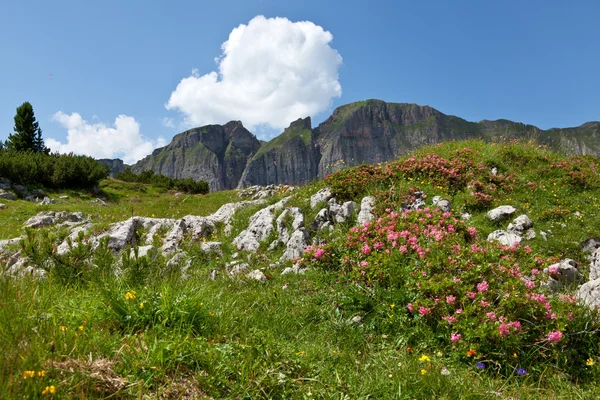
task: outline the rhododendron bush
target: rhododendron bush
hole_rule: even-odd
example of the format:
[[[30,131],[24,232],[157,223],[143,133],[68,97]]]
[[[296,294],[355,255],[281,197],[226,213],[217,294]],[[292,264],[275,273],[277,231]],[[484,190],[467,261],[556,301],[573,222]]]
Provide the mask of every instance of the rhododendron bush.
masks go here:
[[[471,349],[477,353],[478,361],[493,365],[507,373],[515,369],[515,359],[522,366],[534,367],[539,360],[552,361],[568,370],[583,369],[591,346],[598,354],[597,336],[590,310],[577,304],[574,297],[569,295],[550,295],[543,284],[550,277],[541,270],[558,260],[536,256],[528,246],[508,247],[482,239],[476,229],[448,212],[427,208],[420,210],[403,210],[398,206],[396,210],[388,208],[372,221],[349,229],[342,244],[310,248],[303,262],[324,267],[336,263],[355,280],[367,286],[380,285],[402,289],[404,300],[402,322],[398,329],[428,329],[438,349],[444,348],[463,360]]]

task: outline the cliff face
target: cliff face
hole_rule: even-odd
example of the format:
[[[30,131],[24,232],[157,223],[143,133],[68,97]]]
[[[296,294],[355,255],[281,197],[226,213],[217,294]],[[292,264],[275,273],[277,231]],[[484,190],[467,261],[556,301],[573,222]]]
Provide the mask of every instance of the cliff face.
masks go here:
[[[313,144],[310,118],[304,118],[294,122],[278,137],[263,145],[249,162],[238,184],[238,189],[255,185],[262,185],[275,184],[283,182],[293,184],[303,183],[313,180],[316,175],[316,170],[319,160],[319,156]]]
[[[292,123],[282,134],[268,142],[260,142],[238,122],[231,122],[223,126],[212,125],[190,130],[175,136],[171,144],[155,151],[132,167],[137,172],[147,169],[172,177],[201,179],[209,182],[211,190],[218,190],[270,184],[299,184],[323,177],[342,168],[363,163],[377,163],[395,159],[424,145],[445,141],[479,137],[486,140],[523,139],[538,141],[564,153],[600,155],[600,122],[591,122],[575,128],[542,130],[534,126],[505,120],[470,122],[458,117],[446,115],[430,107],[411,104],[388,103],[377,100],[368,100],[341,106],[325,121],[313,129],[310,118],[300,119]]]
[[[97,161],[102,164],[105,165],[110,168],[110,172],[109,176],[113,178],[116,173],[120,173],[124,171],[126,166],[122,160],[120,159],[98,159]]]
[[[189,130],[175,136],[168,146],[156,149],[153,153],[132,166],[132,170],[137,173],[150,169],[157,173],[180,179],[190,178],[208,181],[211,191],[235,188],[246,166],[248,158],[260,148],[260,144],[256,137],[246,130],[239,121],[233,121],[223,125],[210,125]]]

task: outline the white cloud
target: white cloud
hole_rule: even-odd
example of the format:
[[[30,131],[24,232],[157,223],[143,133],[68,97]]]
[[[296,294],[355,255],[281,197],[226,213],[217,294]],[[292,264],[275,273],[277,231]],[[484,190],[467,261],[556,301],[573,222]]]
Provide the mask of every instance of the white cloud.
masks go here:
[[[54,152],[67,153],[71,152],[91,156],[97,158],[121,158],[127,164],[131,164],[150,154],[154,149],[165,145],[165,141],[162,137],[155,141],[149,141],[140,134],[140,125],[132,116],[120,115],[115,119],[113,127],[100,123],[90,123],[85,120],[77,113],[67,114],[60,111],[53,115],[52,119],[67,129],[67,143],[62,143],[54,139],[50,138],[45,141],[46,145]]]
[[[263,125],[280,130],[297,118],[316,115],[328,108],[333,98],[341,96],[341,86],[338,80],[338,72],[342,59],[338,52],[329,45],[333,38],[332,34],[310,21],[292,22],[285,18],[267,18],[258,15],[246,25],[242,24],[231,31],[227,41],[222,44],[222,54],[214,60],[218,63],[218,71],[202,75],[195,68],[189,77],[182,79],[171,95],[165,108],[179,110],[184,114],[186,124],[194,126],[240,120],[250,129]]]

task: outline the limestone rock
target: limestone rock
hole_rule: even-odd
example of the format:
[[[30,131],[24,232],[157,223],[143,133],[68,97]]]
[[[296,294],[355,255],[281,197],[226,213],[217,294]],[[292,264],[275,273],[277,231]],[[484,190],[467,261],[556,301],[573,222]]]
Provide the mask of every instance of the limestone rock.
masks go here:
[[[0,209],[5,209],[6,207],[6,205],[2,203],[0,203]]]
[[[333,196],[333,195],[330,189],[326,187],[320,190],[315,194],[311,196],[310,201],[311,208],[313,209],[323,202],[329,201]]]
[[[577,292],[577,298],[592,309],[600,308],[600,278],[598,279],[592,280],[585,283],[581,286]]]
[[[520,243],[522,239],[520,236],[513,233],[507,232],[503,230],[496,230],[488,235],[487,241],[496,241],[500,242],[503,246],[514,246]]]
[[[283,208],[290,198],[289,196],[276,203],[263,209],[254,214],[250,219],[248,228],[242,232],[233,240],[232,244],[237,247],[238,250],[257,251],[260,245],[260,242],[264,241],[273,231],[273,227],[275,220],[275,212]]]
[[[82,212],[76,212],[72,213],[66,212],[57,212],[52,211],[48,212],[40,212],[35,216],[30,218],[25,222],[24,226],[32,228],[39,228],[52,225],[61,224],[70,225],[70,226],[85,222]]]
[[[0,189],[0,199],[11,200],[17,200],[17,196],[13,193],[12,192],[8,192],[2,189]]]
[[[57,202],[56,200],[52,199],[51,198],[46,196],[46,197],[42,198],[44,199],[38,204],[41,205],[45,205],[56,204]]]
[[[254,270],[249,272],[246,276],[247,278],[256,280],[260,282],[266,282],[267,280],[267,278],[261,270],[257,269]]]
[[[434,206],[438,208],[442,211],[445,212],[449,212],[452,210],[452,206],[449,200],[443,199],[442,200],[441,198],[436,201],[433,202]]]
[[[375,198],[371,196],[365,196],[361,201],[361,206],[360,211],[357,218],[357,224],[362,226],[365,222],[369,222],[375,218],[373,213],[373,209],[375,204]]]
[[[302,257],[304,253],[304,251],[308,245],[308,233],[305,228],[300,228],[293,232],[289,240],[285,251],[280,260],[291,260]]]
[[[131,258],[135,258],[136,249],[137,249],[137,259],[141,258],[146,257],[153,261],[156,259],[157,254],[157,250],[154,246],[150,245],[145,245],[147,246],[140,246],[136,248],[133,248],[130,251],[130,256]]]
[[[559,290],[562,287],[576,283],[580,283],[584,280],[582,275],[578,269],[577,263],[571,259],[566,259],[558,263],[554,264],[544,269],[543,272],[549,275],[549,280],[543,284],[553,291]]]
[[[516,234],[522,237],[525,232],[533,227],[533,223],[528,216],[523,214],[513,220],[513,222],[508,225],[507,231]]]
[[[217,253],[221,254],[221,249],[222,243],[220,242],[201,242],[200,245],[201,251],[205,253]]]
[[[518,210],[513,206],[508,205],[504,205],[496,208],[487,212],[487,218],[493,221],[497,222],[506,219],[516,212]]]
[[[600,278],[600,247],[593,252],[591,259],[590,268],[590,273],[589,280],[595,280]]]

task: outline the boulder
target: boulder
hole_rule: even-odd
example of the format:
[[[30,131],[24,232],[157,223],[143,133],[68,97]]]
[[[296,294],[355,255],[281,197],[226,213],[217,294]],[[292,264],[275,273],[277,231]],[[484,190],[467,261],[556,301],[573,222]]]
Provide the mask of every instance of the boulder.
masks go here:
[[[280,260],[291,260],[302,257],[305,249],[308,245],[308,233],[305,228],[300,228],[294,231],[289,240],[285,251]]]
[[[80,234],[85,235],[91,228],[92,224],[88,222],[86,224],[78,226],[71,230],[71,233],[65,239],[57,248],[57,255],[64,255],[70,251],[69,243],[69,239],[74,246]]]
[[[356,203],[352,201],[347,201],[340,205],[336,201],[334,197],[328,201],[330,215],[335,223],[345,223],[352,215],[357,207]]]
[[[239,274],[248,270],[249,266],[249,264],[245,263],[234,262],[229,265],[229,267],[226,263],[226,268],[227,272],[230,276],[234,276]]]
[[[464,213],[461,213],[460,217],[462,220],[469,221],[471,218],[471,214],[467,212],[462,212]]]
[[[445,212],[449,212],[452,210],[452,206],[449,200],[444,199],[440,199],[440,200],[434,203],[435,207],[436,207],[442,211]]]
[[[43,200],[38,204],[41,205],[46,205],[55,204],[58,202],[55,200],[50,198],[50,197],[47,196],[43,198]]]
[[[578,269],[578,265],[573,259],[565,259],[558,263],[551,265],[543,270],[543,272],[549,275],[549,279],[544,284],[549,290],[556,291],[565,286],[583,282],[583,276]]]
[[[362,225],[366,222],[372,221],[375,217],[373,213],[373,209],[375,204],[375,198],[371,196],[366,196],[361,200],[361,204],[360,211],[357,218],[357,224]]]
[[[331,219],[331,215],[328,208],[324,208],[319,211],[315,217],[315,218],[311,224],[311,228],[316,231],[316,230],[320,230],[324,223],[329,222]]]
[[[222,243],[220,242],[216,242],[212,241],[214,242],[201,242],[200,245],[201,251],[205,253],[221,253],[221,249]]]
[[[306,272],[307,268],[301,268],[299,264],[295,263],[292,267],[288,267],[283,270],[281,274],[281,275],[294,274],[298,274],[302,275]]]
[[[8,239],[4,240],[0,240],[0,253],[3,253],[5,248],[12,245],[17,244],[23,240],[25,239],[22,237],[18,237],[16,238]]]
[[[6,207],[6,205],[2,203],[0,203],[0,209],[5,209]]]
[[[496,208],[487,212],[487,218],[495,222],[501,221],[506,219],[516,212],[518,210],[513,206],[508,205],[504,205]]]
[[[250,271],[246,276],[247,278],[255,280],[261,282],[266,282],[267,280],[267,278],[261,270],[257,269],[256,270]]]
[[[181,273],[182,278],[187,278],[187,272],[191,266],[191,260],[186,252],[176,252],[173,256],[166,264],[165,268],[165,272],[168,274],[175,272],[178,269]]]
[[[187,227],[183,219],[175,221],[175,222],[167,234],[164,240],[162,245],[161,250],[163,254],[170,254],[174,252],[179,249],[179,244],[187,230]]]
[[[0,199],[11,200],[17,200],[17,196],[13,193],[12,192],[8,192],[2,189],[0,189]]]
[[[520,236],[513,233],[510,233],[503,230],[496,230],[488,235],[487,241],[499,241],[502,245],[511,247],[516,245],[520,243],[522,239]]]
[[[579,300],[584,304],[588,306],[593,309],[600,308],[600,278],[598,279],[592,280],[585,283],[579,288],[576,295]]]
[[[326,187],[320,190],[315,194],[311,196],[310,200],[310,204],[312,209],[316,208],[317,206],[318,205],[329,200],[333,197],[333,195],[330,189]]]
[[[257,251],[260,245],[260,242],[264,241],[273,231],[273,227],[275,220],[275,212],[283,208],[290,198],[289,196],[276,203],[263,209],[254,214],[250,219],[248,228],[242,232],[233,240],[232,244],[237,247],[238,250]]]
[[[590,267],[590,271],[589,280],[595,280],[600,278],[600,248],[598,248],[592,253]]]
[[[100,239],[108,236],[108,247],[115,252],[119,252],[123,248],[128,245],[136,245],[135,240],[135,232],[137,228],[137,220],[135,216],[125,221],[115,223],[110,226],[109,230],[91,239],[93,249],[97,249],[100,244]]]
[[[405,210],[419,210],[425,208],[426,204],[425,199],[425,193],[421,191],[418,191],[414,193],[414,200],[409,204],[404,207]]]
[[[525,232],[533,227],[533,223],[528,216],[523,214],[513,220],[513,222],[508,225],[507,231],[518,235],[523,236]]]
[[[600,238],[592,238],[585,240],[582,244],[582,252],[590,254],[594,253],[600,246]]]
[[[39,228],[47,226],[59,224],[64,225],[73,226],[85,222],[85,220],[82,212],[77,212],[71,213],[62,211],[60,212],[48,211],[50,212],[40,212],[35,216],[30,218],[25,222],[24,226],[32,228]]]
[[[141,246],[137,247],[137,258],[147,257],[151,260],[154,261],[156,258],[157,254],[157,250],[154,246],[150,245],[145,245],[147,246]],[[130,258],[135,258],[136,249],[133,247],[130,251]]]

